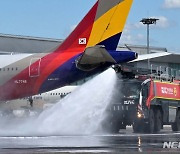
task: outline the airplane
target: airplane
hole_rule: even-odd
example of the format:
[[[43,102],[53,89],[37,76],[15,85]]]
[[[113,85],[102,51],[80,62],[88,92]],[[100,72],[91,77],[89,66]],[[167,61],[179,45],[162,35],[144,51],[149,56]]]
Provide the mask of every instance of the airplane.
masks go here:
[[[129,13],[133,0],[98,0],[74,30],[63,42],[63,43],[50,52],[34,54],[22,54],[0,55],[0,101],[6,101],[35,95],[42,93],[64,86],[68,85],[71,83],[84,78],[101,72],[114,64],[124,63],[136,59],[138,55],[132,51],[116,51],[117,46]]]
[[[81,85],[68,85],[54,90],[43,93],[29,97],[18,99],[7,101],[5,102],[7,103],[0,103],[0,117],[3,116],[9,116],[14,114],[17,116],[21,116],[25,115],[28,116],[30,112],[31,113],[33,112],[40,113],[44,110],[52,106],[71,93],[79,87]],[[31,98],[31,102],[30,100]]]
[[[50,91],[40,94],[33,96],[32,97],[34,103],[33,104],[37,103],[36,104],[39,102],[36,103],[36,101],[41,100],[39,101],[43,101],[43,104],[51,104],[55,103],[63,98],[74,91],[77,87],[80,87],[76,85],[68,85],[70,86],[66,86]],[[31,107],[31,104],[30,105]]]

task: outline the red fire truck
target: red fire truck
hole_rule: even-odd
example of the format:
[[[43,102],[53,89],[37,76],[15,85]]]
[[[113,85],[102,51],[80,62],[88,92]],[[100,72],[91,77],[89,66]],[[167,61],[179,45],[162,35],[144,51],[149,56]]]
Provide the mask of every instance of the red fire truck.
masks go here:
[[[129,69],[121,70],[121,76],[118,81],[116,91],[113,98],[112,103],[108,106],[106,119],[103,122],[103,127],[107,130],[115,133],[124,128],[128,125],[132,125],[134,132],[145,132],[149,133],[158,132],[163,128],[163,125],[171,125],[173,131],[180,131],[180,80],[176,80],[173,78],[162,78],[160,73],[156,76],[148,75],[137,75],[138,73],[127,71]]]

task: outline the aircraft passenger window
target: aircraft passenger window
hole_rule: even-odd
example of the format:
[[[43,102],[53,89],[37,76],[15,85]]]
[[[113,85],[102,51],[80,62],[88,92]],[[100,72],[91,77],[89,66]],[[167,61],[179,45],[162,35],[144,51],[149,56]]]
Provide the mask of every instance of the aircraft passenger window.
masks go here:
[[[9,71],[11,69],[8,68],[7,70]]]
[[[18,70],[17,66],[16,69],[17,70]]]
[[[12,72],[14,70],[12,67]]]
[[[5,71],[5,68],[3,68],[3,71]]]
[[[1,72],[1,67],[0,70]]]

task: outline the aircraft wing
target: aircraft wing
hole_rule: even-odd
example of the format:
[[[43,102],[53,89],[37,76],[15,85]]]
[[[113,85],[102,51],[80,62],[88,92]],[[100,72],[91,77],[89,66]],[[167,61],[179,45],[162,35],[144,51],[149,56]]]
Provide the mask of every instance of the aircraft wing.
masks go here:
[[[165,52],[161,52],[159,53],[155,53],[149,54],[139,55],[137,59],[134,60],[129,62],[129,63],[141,61],[155,58],[166,56],[173,54],[171,53]]]

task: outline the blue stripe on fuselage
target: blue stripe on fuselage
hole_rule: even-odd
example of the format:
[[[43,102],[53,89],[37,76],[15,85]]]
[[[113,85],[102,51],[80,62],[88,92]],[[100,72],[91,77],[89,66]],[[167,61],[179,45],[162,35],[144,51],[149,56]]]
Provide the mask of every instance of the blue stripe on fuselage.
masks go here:
[[[102,72],[110,66],[113,64],[111,63],[106,63],[103,65],[97,68],[92,71],[87,72],[77,69],[76,66],[75,61],[81,54],[78,55],[72,58],[58,68],[49,76],[48,77],[43,84],[40,89],[40,93],[47,91],[49,91],[63,86],[68,85],[72,83],[82,79],[93,75],[98,73]],[[135,59],[135,54],[134,52],[124,51],[117,51],[111,50],[107,52],[115,59],[117,63],[123,63]]]
[[[101,71],[102,72],[101,68],[99,68],[93,71],[89,72],[85,72],[78,69],[76,67],[75,60],[81,55],[77,55],[69,60],[58,68],[49,76],[48,77],[44,82],[40,89],[40,93],[47,91],[48,91],[67,85],[72,84],[72,83],[77,81],[95,74]]]

